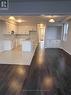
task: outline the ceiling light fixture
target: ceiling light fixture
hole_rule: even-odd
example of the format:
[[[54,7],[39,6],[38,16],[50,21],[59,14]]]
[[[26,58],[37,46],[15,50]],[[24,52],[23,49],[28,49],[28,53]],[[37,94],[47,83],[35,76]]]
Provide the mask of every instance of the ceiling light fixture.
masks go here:
[[[16,20],[18,23],[21,23],[22,21],[23,20],[20,19]]]
[[[49,21],[49,22],[54,23],[55,21],[52,17]]]
[[[14,16],[10,16],[9,19],[11,20],[15,20],[15,17]]]
[[[42,15],[40,16],[48,18],[50,23],[54,23],[56,21],[52,18],[58,17],[54,15],[55,16],[49,15]]]
[[[18,19],[15,21],[19,23],[26,22],[26,20]]]

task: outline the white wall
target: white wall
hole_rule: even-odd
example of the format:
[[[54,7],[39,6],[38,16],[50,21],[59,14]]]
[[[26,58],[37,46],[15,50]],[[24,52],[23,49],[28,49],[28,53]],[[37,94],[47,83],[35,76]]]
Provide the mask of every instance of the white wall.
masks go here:
[[[37,28],[38,34],[39,44],[42,40],[43,42],[45,38],[45,28],[46,28],[45,24],[41,23],[39,24],[37,24]]]
[[[67,37],[67,40],[66,41],[62,41],[61,44],[61,48],[63,49],[70,54],[71,54],[71,21],[68,22],[69,26]]]

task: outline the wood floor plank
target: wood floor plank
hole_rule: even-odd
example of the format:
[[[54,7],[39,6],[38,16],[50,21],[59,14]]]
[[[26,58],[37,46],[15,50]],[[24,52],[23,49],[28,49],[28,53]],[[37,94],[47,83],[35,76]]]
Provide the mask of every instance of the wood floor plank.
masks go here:
[[[6,65],[6,64],[4,65],[0,64],[0,95],[71,95],[71,55],[70,55],[61,49],[56,49],[50,48],[52,49],[45,49],[41,50],[40,48],[37,48],[33,58],[30,66],[18,65]]]
[[[33,95],[34,92],[34,95],[71,95],[71,92],[68,90],[71,89],[71,87],[69,89],[68,85],[68,81],[69,82],[71,86],[71,82],[70,83],[69,79],[71,76],[70,71],[71,73],[71,56],[64,51],[60,49],[50,49],[40,50],[39,47],[36,51],[36,52],[33,59],[30,67],[30,71],[29,71],[27,79],[23,85],[23,95]],[[67,82],[65,78],[65,76],[67,78]],[[37,94],[38,93],[40,94]]]

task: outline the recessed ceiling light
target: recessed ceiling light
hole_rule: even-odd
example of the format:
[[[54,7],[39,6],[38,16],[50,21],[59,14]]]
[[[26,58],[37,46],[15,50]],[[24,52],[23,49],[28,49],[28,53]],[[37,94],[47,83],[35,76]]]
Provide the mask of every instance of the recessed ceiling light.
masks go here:
[[[20,19],[16,20],[18,23],[21,23],[22,21],[23,20]]]
[[[26,22],[26,20],[18,19],[15,21],[19,23]]]
[[[15,20],[15,17],[14,16],[10,16],[9,19],[11,20]]]
[[[54,19],[50,19],[49,22],[54,23],[56,21]]]

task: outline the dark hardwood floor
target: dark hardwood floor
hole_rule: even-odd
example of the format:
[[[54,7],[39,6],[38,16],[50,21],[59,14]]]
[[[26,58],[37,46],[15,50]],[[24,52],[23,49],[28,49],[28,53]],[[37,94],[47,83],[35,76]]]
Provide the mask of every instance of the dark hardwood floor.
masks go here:
[[[64,51],[60,49],[51,49],[53,48],[49,49],[42,50],[38,48],[37,48],[33,58],[30,66],[16,65],[0,65],[0,95],[71,95],[71,55],[68,54]]]

